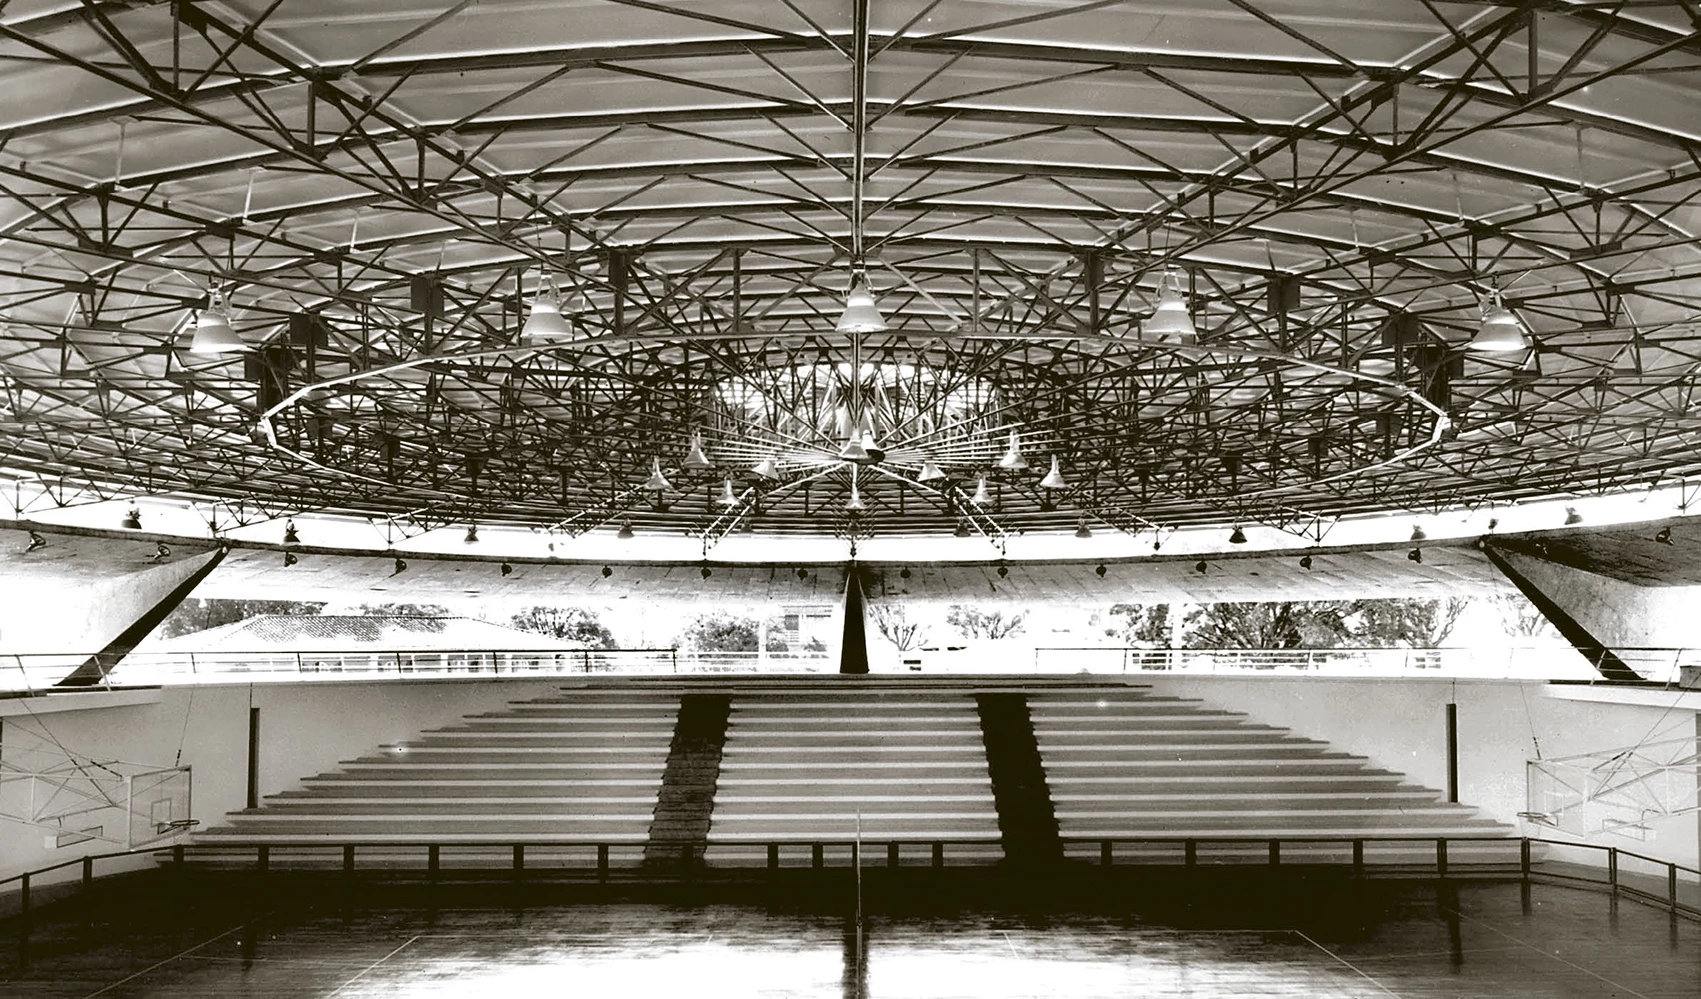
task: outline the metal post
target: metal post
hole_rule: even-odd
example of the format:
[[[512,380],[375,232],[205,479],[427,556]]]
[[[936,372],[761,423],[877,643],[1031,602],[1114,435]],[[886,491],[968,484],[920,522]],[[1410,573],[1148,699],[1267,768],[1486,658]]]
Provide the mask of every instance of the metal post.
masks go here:
[[[1279,866],[1281,862],[1281,842],[1277,839],[1271,839],[1268,843],[1268,861],[1270,866]]]
[[[345,876],[352,877],[355,869],[355,844],[345,844],[343,848],[343,871]]]
[[[86,894],[92,890],[93,874],[93,870],[94,862],[92,857],[84,857],[82,860],[82,891]]]
[[[1101,841],[1100,848],[1100,862],[1101,866],[1109,867],[1113,865],[1113,841],[1107,839]]]
[[[438,874],[440,863],[440,848],[438,844],[428,844],[428,875],[431,880],[436,880]]]
[[[1363,875],[1365,866],[1365,842],[1361,839],[1354,839],[1352,845],[1352,864],[1355,875]]]
[[[1678,909],[1678,871],[1676,863],[1669,863],[1668,868],[1668,896],[1670,908],[1674,914]]]
[[[1526,881],[1531,877],[1531,860],[1532,852],[1530,839],[1526,837],[1521,839],[1520,846],[1520,864],[1521,878]]]
[[[820,868],[824,867],[824,848],[822,843],[818,842],[812,844],[812,868]]]
[[[597,872],[599,881],[607,881],[609,874],[609,844],[597,844]]]
[[[1186,866],[1192,867],[1197,865],[1197,844],[1196,840],[1189,838],[1184,845],[1184,862]]]
[[[936,869],[940,869],[944,867],[944,842],[936,841],[932,843],[932,866]]]
[[[512,847],[512,869],[518,877],[525,869],[525,846],[522,844],[514,844]]]
[[[176,867],[181,868],[185,860],[185,846],[182,844],[175,844],[172,849],[172,857],[173,863]]]
[[[1618,887],[1618,875],[1619,859],[1617,847],[1608,847],[1608,876],[1610,889],[1616,894]]]
[[[770,842],[767,846],[767,865],[770,870],[776,870],[780,867],[779,856],[779,844]]]
[[[900,867],[900,844],[897,842],[889,842],[887,850],[887,866],[893,868]]]
[[[262,874],[266,873],[269,868],[269,845],[262,844],[257,847],[257,871]]]
[[[1438,877],[1445,879],[1448,875],[1448,847],[1446,838],[1438,838],[1435,842],[1436,860]]]
[[[27,872],[20,877],[20,934],[23,941],[28,941],[31,910],[31,875]],[[1675,885],[1675,869],[1673,875]]]

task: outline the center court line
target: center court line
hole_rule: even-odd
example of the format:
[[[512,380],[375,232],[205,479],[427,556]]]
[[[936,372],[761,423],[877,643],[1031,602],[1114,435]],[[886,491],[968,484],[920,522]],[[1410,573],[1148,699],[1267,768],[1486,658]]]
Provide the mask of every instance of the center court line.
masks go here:
[[[84,999],[91,999],[145,975],[165,965],[188,955],[248,926],[256,919],[238,925],[172,956],[158,962],[88,994]]]
[[[326,995],[325,999],[332,997],[342,992],[359,979],[369,973],[383,963],[420,939],[420,935],[415,935],[370,965],[355,974],[336,989]]]
[[[1649,999],[1644,994],[1606,977],[1590,969],[1577,964],[1517,937],[1496,927],[1487,921],[1466,915],[1451,909],[1445,909],[1459,918],[1487,929],[1520,946],[1534,951],[1594,978],[1616,990],[1639,999]]]
[[[1360,976],[1380,990],[1390,996],[1400,999],[1399,995],[1363,970],[1319,943],[1301,930],[1295,929],[1290,931],[1297,935],[1316,948]]]

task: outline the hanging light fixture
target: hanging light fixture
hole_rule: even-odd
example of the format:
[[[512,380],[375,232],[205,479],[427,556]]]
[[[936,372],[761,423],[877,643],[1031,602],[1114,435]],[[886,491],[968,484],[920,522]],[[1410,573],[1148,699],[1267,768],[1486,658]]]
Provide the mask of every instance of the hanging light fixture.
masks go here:
[[[299,560],[295,553],[287,551],[284,553],[283,564],[286,568],[297,564]]]
[[[393,575],[406,571],[408,566],[406,561],[398,557],[394,559],[394,568]]]
[[[1202,559],[1195,563],[1194,568],[1197,573],[1204,574],[1208,571],[1208,563]]]
[[[766,456],[752,468],[752,472],[760,478],[771,480],[777,479],[780,475],[776,459],[772,456]]]
[[[1655,542],[1670,546],[1675,545],[1672,535],[1672,529],[1668,526],[1661,528],[1656,534],[1653,539]],[[32,533],[32,545],[33,547],[35,537]]]
[[[1240,526],[1236,524],[1228,540],[1232,544],[1245,544],[1249,540]]]
[[[572,336],[574,331],[571,323],[562,314],[554,276],[545,270],[537,292],[530,303],[529,313],[521,332],[522,338],[528,340],[552,339]]]
[[[1192,343],[1196,338],[1196,329],[1187,305],[1176,286],[1174,273],[1166,272],[1160,281],[1158,301],[1153,315],[1142,325],[1142,331],[1145,335],[1160,337],[1172,337],[1183,343]]]
[[[723,487],[715,501],[718,505],[728,507],[736,506],[740,501],[734,491],[731,479],[727,478],[723,482]]]
[[[853,428],[850,432],[848,437],[838,454],[840,460],[852,462],[863,462],[869,459],[868,453],[861,441],[861,434],[859,430]]]
[[[661,492],[671,490],[673,486],[663,474],[658,457],[653,459],[652,472],[641,488],[654,492]]]
[[[140,512],[138,506],[132,503],[128,509],[120,525],[125,529],[136,530],[141,529]]]
[[[845,505],[845,510],[852,512],[861,512],[867,509],[866,505],[860,495],[858,484],[854,478],[852,479],[850,495]]]
[[[863,278],[857,277],[846,297],[846,307],[835,327],[837,333],[865,333],[886,331],[887,326]]]
[[[1413,548],[1406,555],[1407,560],[1421,564],[1423,560],[1421,549],[1417,548]]]
[[[954,538],[968,538],[972,536],[972,532],[967,521],[963,519],[959,519],[953,534]]]
[[[1012,431],[1009,436],[1009,441],[1007,450],[998,463],[999,468],[1007,470],[1020,470],[1028,468],[1028,463],[1020,451],[1019,436],[1016,431]]]
[[[1410,541],[1415,542],[1421,542],[1427,540],[1427,535],[1420,525],[1414,525],[1413,529],[1410,536]]]
[[[474,544],[479,542],[478,534],[476,524],[469,524],[466,534],[464,538],[464,543],[469,544]]]
[[[32,552],[36,551],[47,546],[46,538],[32,530],[28,532],[28,543],[24,550],[26,554]],[[1669,545],[1669,529],[1667,532],[1667,542]]]
[[[1566,507],[1566,516],[1564,522],[1564,526],[1574,526],[1582,523],[1584,519],[1575,507]]]
[[[1306,555],[1301,557],[1298,564],[1301,569],[1308,570],[1312,569],[1313,563],[1312,556]]]
[[[985,506],[992,503],[992,498],[988,492],[986,476],[982,475],[978,479],[976,491],[971,498],[970,502],[976,506]]]
[[[240,339],[230,324],[227,306],[221,291],[215,287],[209,293],[207,306],[197,312],[190,348],[191,352],[204,354],[238,352],[248,350],[248,345]]]
[[[693,432],[688,452],[681,464],[683,468],[693,471],[705,471],[713,468],[713,464],[706,455],[703,448],[700,434]]]
[[[295,524],[292,518],[286,520],[283,541],[286,544],[296,544],[300,543],[298,532]]]
[[[1049,471],[1038,484],[1041,489],[1052,490],[1068,489],[1068,483],[1062,475],[1060,468],[1060,458],[1053,454]]]
[[[1089,528],[1086,516],[1082,515],[1078,520],[1078,524],[1074,534],[1075,538],[1090,539],[1093,535]]]
[[[936,481],[945,478],[945,474],[939,467],[932,458],[925,458],[916,478],[920,482]]]
[[[1514,313],[1503,304],[1499,290],[1494,290],[1482,303],[1482,318],[1476,333],[1469,345],[1470,349],[1487,352],[1507,352],[1525,350],[1528,346],[1522,324]]]
[[[617,533],[617,538],[624,540],[630,540],[636,535],[629,521],[623,521]],[[605,570],[605,575],[609,574]]]
[[[501,576],[506,577],[512,574],[513,568],[509,562],[505,561],[500,563],[499,570]]]

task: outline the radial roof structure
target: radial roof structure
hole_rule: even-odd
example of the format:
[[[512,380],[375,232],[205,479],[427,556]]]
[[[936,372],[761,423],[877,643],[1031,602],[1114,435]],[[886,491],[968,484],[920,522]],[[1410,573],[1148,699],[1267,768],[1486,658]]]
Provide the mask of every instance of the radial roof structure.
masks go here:
[[[139,495],[198,501],[237,523],[313,513],[582,533],[683,533],[707,549],[729,532],[857,538],[1302,525],[1373,512],[1460,509],[1639,488],[1696,471],[1701,248],[1701,34],[1685,5],[1663,3],[1223,0],[1181,4],[1074,0],[724,0],[135,2],[12,0],[0,17],[0,467],[32,507]]]

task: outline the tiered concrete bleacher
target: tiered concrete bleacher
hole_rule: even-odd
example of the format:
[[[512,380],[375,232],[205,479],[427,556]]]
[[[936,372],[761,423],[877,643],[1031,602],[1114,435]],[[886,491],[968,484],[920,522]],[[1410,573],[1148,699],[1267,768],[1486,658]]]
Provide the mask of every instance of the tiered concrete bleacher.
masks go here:
[[[506,845],[479,850],[479,844],[529,843],[527,865],[585,861],[580,852],[544,847],[550,842],[588,841],[612,844],[610,862],[616,866],[639,863],[647,836],[679,706],[678,693],[607,686],[565,690],[559,695],[510,704],[505,710],[469,716],[463,722],[343,763],[339,770],[304,779],[301,788],[266,797],[260,808],[230,814],[229,824],[197,835],[197,845],[264,843],[273,845],[272,864],[341,863],[340,854],[286,849],[310,844],[443,843],[442,865],[506,863]],[[361,867],[383,862],[386,853],[374,846],[361,851]],[[397,850],[398,861],[418,866],[417,851]]]
[[[1405,782],[1403,775],[1368,765],[1369,761],[1275,727],[1254,723],[1242,714],[1210,708],[1201,701],[1154,695],[1148,688],[1109,686],[1096,690],[1038,692],[1029,697],[1029,708],[1062,838],[1247,837],[1249,843],[1198,847],[1199,861],[1267,859],[1268,839],[1292,837],[1427,837],[1429,842],[1366,845],[1369,862],[1433,861],[1435,836],[1513,836],[1511,828],[1477,816],[1473,809],[1444,801],[1441,792]],[[1352,844],[1312,845],[1288,843],[1281,848],[1284,860],[1350,859]],[[1176,847],[1118,846],[1116,860],[1178,861]],[[1499,861],[1508,855],[1504,846],[1475,848],[1463,843],[1449,845],[1450,859],[1467,863],[1488,851]],[[1097,859],[1099,843],[1066,844],[1066,857]]]
[[[1000,860],[999,827],[975,702],[969,687],[871,681],[816,681],[787,688],[740,692],[733,697],[706,859],[711,866],[759,866],[766,863],[766,843],[781,843],[781,866],[806,866],[812,863],[811,842],[853,840],[860,819],[861,836],[870,851],[864,863],[885,864],[887,841],[900,840],[900,864],[930,864],[930,841],[972,841],[981,845],[950,847],[950,864]],[[823,863],[836,866],[849,863],[848,847],[824,849]]]

